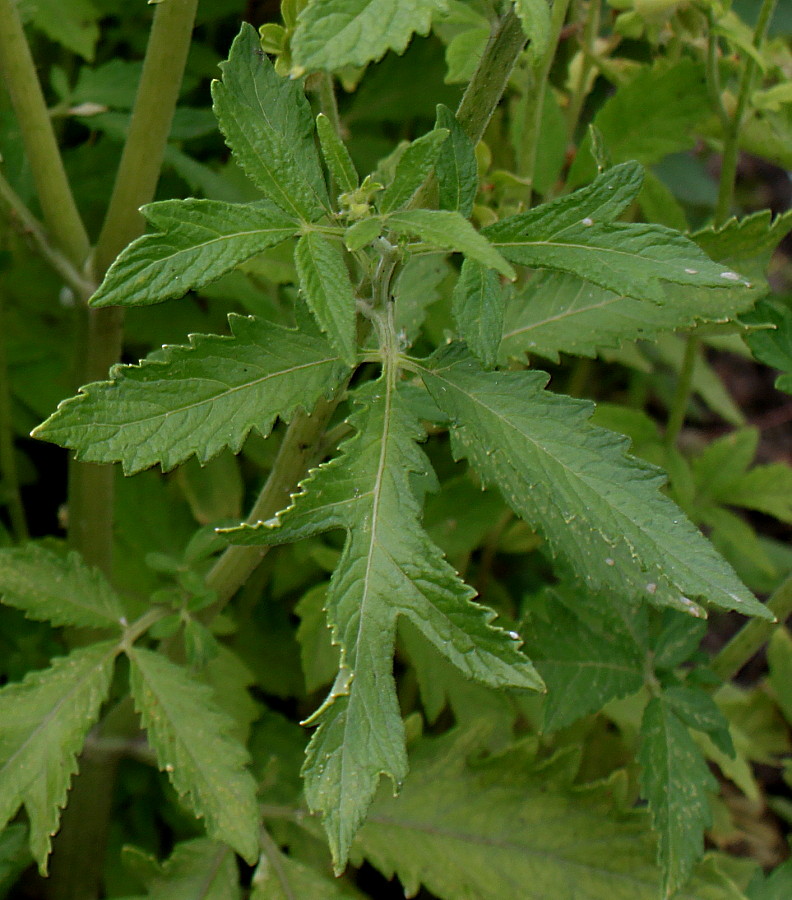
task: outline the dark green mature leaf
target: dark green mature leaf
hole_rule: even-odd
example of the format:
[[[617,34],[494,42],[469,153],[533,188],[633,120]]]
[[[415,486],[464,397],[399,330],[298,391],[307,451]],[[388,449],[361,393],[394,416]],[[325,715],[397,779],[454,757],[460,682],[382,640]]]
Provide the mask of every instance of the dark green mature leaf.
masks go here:
[[[0,896],[5,900],[10,890],[17,881],[24,870],[28,868],[31,862],[31,857],[28,849],[27,830],[26,826],[21,824],[14,824],[6,827],[0,834]]]
[[[5,604],[22,609],[29,618],[50,622],[56,626],[72,625],[93,628],[119,628],[125,624],[124,611],[121,601],[101,572],[86,565],[76,552],[64,557],[38,545],[31,543],[19,548],[5,548],[0,551],[0,593]]]
[[[254,255],[295,235],[298,230],[297,222],[268,202],[261,202],[244,205],[208,200],[166,200],[143,207],[144,216],[161,232],[143,235],[127,247],[112,264],[103,282],[91,299],[91,305],[98,307],[117,305],[134,306],[155,304],[207,285]]]
[[[263,854],[253,877],[250,900],[342,900],[351,896],[341,888],[338,881],[332,877],[332,873],[324,874],[291,856],[281,853],[273,846],[267,854]]]
[[[228,61],[221,64],[224,80],[211,83],[214,109],[227,142],[243,169],[255,184],[282,209],[300,219],[314,221],[330,208],[326,188],[313,138],[314,126],[312,114],[300,81],[280,77],[260,47],[259,36],[251,25],[245,23],[232,45]]]
[[[754,331],[745,338],[754,356],[760,361],[781,371],[776,381],[775,388],[792,394],[792,309],[785,305],[764,301],[760,301],[755,310],[743,319],[750,324],[772,324],[773,329]]]
[[[673,502],[658,492],[664,478],[657,468],[625,455],[627,439],[588,424],[593,404],[544,391],[548,376],[539,372],[486,373],[463,347],[451,345],[429,360],[421,374],[436,403],[452,417],[452,440],[456,457],[467,456],[486,484],[497,486],[510,506],[546,537],[552,549],[594,590],[613,590],[626,599],[643,599],[698,615],[705,614],[690,598],[699,599],[719,607],[770,618],[770,614],[740,582],[732,570]]]
[[[530,621],[521,628],[526,648],[547,686],[544,716],[544,730],[552,731],[565,727],[584,715],[597,711],[611,700],[636,692],[644,683],[647,649],[645,645],[646,622],[639,609],[626,606],[622,611],[605,597],[595,597],[583,592],[549,590],[543,595],[546,605],[544,613],[531,614]]]
[[[449,130],[449,135],[442,146],[435,164],[435,172],[439,189],[439,205],[441,209],[457,211],[467,218],[471,215],[474,201],[478,188],[478,167],[472,142],[451,111],[441,103],[437,108],[435,128],[444,128]]]
[[[0,692],[0,721],[2,725],[2,740],[0,744],[0,829],[5,826],[21,805],[25,806],[30,824],[30,847],[41,872],[45,874],[52,835],[57,831],[61,808],[65,805],[71,779],[77,770],[77,758],[88,731],[98,718],[100,708],[108,693],[117,649],[116,642],[104,642],[74,650],[68,656],[55,659],[48,669],[28,674],[22,682],[6,685]]]
[[[197,816],[203,818],[210,836],[231,846],[251,864],[258,858],[259,838],[259,819],[256,801],[256,785],[246,766],[248,755],[243,745],[230,736],[235,724],[215,704],[212,690],[193,679],[187,671],[156,652],[134,647],[127,650],[130,661],[130,682],[134,701],[161,769],[167,772],[173,786]]]
[[[297,244],[294,259],[302,291],[320,327],[326,334],[332,346],[349,366],[353,366],[356,360],[357,343],[355,322],[356,318],[355,294],[340,245],[319,233],[311,231],[302,235]]]
[[[641,767],[641,788],[643,796],[648,800],[654,828],[659,836],[658,859],[664,873],[663,886],[664,896],[669,897],[686,882],[696,862],[703,854],[703,832],[711,823],[711,812],[708,794],[717,791],[717,783],[708,768],[700,750],[670,704],[662,696],[651,699],[644,713],[641,729],[641,742],[638,757]]]
[[[431,23],[432,14],[445,9],[448,0],[310,0],[300,16],[291,46],[296,64],[304,70],[334,70],[350,65],[359,67],[380,59],[389,48],[400,54],[404,51],[413,33],[428,34]]]
[[[496,272],[468,258],[463,264],[452,298],[453,315],[461,336],[486,367],[491,369],[495,364],[502,335],[505,301],[505,295]]]
[[[398,234],[417,237],[429,244],[444,250],[463,253],[469,258],[494,269],[509,278],[516,277],[513,268],[483,235],[475,230],[471,224],[457,212],[442,210],[415,209],[389,214],[385,220],[387,226]]]
[[[654,863],[655,847],[645,814],[618,807],[625,785],[619,775],[597,785],[572,786],[578,759],[570,751],[543,762],[536,758],[535,746],[528,741],[482,761],[480,757],[484,736],[478,728],[419,741],[411,752],[411,772],[398,799],[382,790],[354,847],[355,857],[366,859],[388,877],[397,874],[408,896],[415,895],[422,884],[442,900],[482,900],[572,898],[576,900],[657,900],[662,876]],[[674,900],[745,900],[740,892],[708,862],[702,866]]]
[[[321,113],[317,117],[316,123],[317,131],[323,156],[330,172],[335,180],[338,190],[345,192],[352,192],[358,187],[359,181],[358,175],[353,162],[345,145],[337,133],[335,128],[328,117]]]
[[[671,66],[661,63],[653,67],[644,67],[635,78],[620,86],[605,103],[594,118],[593,123],[601,134],[611,158],[616,162],[635,160],[645,165],[651,165],[669,154],[691,148],[695,142],[694,129],[710,112],[703,64],[683,59]],[[579,185],[595,174],[595,162],[590,152],[591,140],[586,136],[570,170],[569,179],[570,188]]]
[[[719,228],[710,227],[694,233],[690,236],[710,258],[734,266],[752,278],[762,278],[769,263],[771,255],[783,239],[792,229],[792,210],[773,216],[770,210],[762,210],[739,219],[732,218]]]
[[[28,7],[33,24],[45,34],[51,41],[60,44],[89,61],[93,60],[97,41],[100,33],[98,22],[102,12],[89,0],[73,0],[66,6],[58,0],[35,0],[22,6],[22,12],[25,16],[25,6]]]
[[[343,445],[342,455],[313,471],[290,507],[273,521],[224,532],[230,541],[243,544],[283,543],[338,527],[348,531],[344,552],[329,586],[326,606],[334,640],[342,654],[338,677],[327,699],[312,719],[321,725],[311,741],[304,770],[308,804],[322,813],[337,868],[342,870],[352,840],[365,815],[382,773],[400,785],[407,771],[403,728],[391,669],[397,618],[405,615],[437,649],[466,675],[493,686],[542,687],[533,667],[517,649],[518,643],[506,632],[492,626],[493,612],[470,601],[475,592],[461,581],[419,525],[421,495],[435,481],[427,460],[415,442],[423,437],[423,430],[389,377],[360,388],[356,399],[365,405],[349,419],[357,434]]]
[[[226,845],[202,838],[178,843],[169,858],[161,866],[152,858],[143,856],[142,852],[124,848],[128,863],[138,871],[147,889],[146,900],[240,900],[239,873],[233,851]]]
[[[35,430],[35,436],[76,450],[79,459],[94,462],[121,461],[128,475],[158,463],[167,471],[194,454],[204,463],[227,447],[237,453],[253,427],[266,437],[278,415],[287,420],[299,406],[310,410],[321,395],[337,386],[346,370],[324,338],[294,331],[250,317],[230,315],[232,337],[193,335],[191,345],[165,347],[157,360],[146,360],[135,366],[118,366],[111,369],[111,381],[88,384],[79,395],[62,403],[53,415]]]
[[[724,322],[753,305],[755,296],[748,290],[705,289],[697,291],[666,284],[660,302],[651,302],[612,292],[573,275],[557,272],[540,271],[511,296],[506,306],[504,329],[500,355],[505,359],[531,352],[557,362],[560,352],[593,357],[601,350],[619,346],[622,341],[654,338],[664,332],[691,327],[700,321]]]
[[[409,144],[399,158],[392,181],[381,196],[378,204],[380,212],[386,214],[406,207],[424,183],[434,167],[443,145],[451,135],[447,128],[437,128]]]
[[[767,876],[760,870],[747,889],[746,896],[751,900],[786,900],[792,893],[792,860],[789,859]]]

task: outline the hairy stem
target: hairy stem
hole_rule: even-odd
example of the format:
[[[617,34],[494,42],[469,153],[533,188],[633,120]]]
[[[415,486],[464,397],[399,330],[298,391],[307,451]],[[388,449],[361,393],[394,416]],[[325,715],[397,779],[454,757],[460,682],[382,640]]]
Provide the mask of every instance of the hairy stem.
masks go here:
[[[747,105],[753,88],[757,65],[753,56],[747,56],[740,79],[736,105],[728,126],[725,130],[718,198],[715,213],[715,226],[721,226],[730,214],[733,202],[739,151],[739,133],[745,119]],[[763,0],[753,34],[752,44],[758,50],[764,41],[777,0]]]
[[[541,128],[541,124],[545,93],[550,70],[556,53],[569,5],[570,0],[555,0],[552,8],[551,21],[551,31],[547,47],[544,54],[534,60],[527,86],[532,98],[531,103],[527,104],[521,145],[518,157],[518,173],[529,185],[533,185]]]
[[[526,42],[526,37],[514,9],[510,8],[492,34],[474,74],[466,89],[455,116],[475,146],[480,141],[495,109],[500,101],[513,68]]]
[[[752,619],[718,652],[711,662],[710,667],[719,678],[726,681],[735,676],[765,644],[772,634],[774,629],[785,622],[792,614],[792,574],[790,574],[774,592],[767,602],[767,607],[777,619],[777,623],[759,619]]]
[[[65,171],[50,117],[38,78],[34,61],[24,33],[17,4],[12,0],[0,0],[0,74],[9,93],[20,130],[46,224],[58,245],[74,265],[81,269],[89,253],[89,239],[76,205]]]

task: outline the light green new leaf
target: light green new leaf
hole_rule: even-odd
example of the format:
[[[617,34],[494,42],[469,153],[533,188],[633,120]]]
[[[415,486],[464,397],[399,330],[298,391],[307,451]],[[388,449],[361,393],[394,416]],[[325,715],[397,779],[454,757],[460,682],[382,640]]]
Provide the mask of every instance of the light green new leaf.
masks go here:
[[[461,337],[488,369],[495,365],[502,334],[505,302],[505,293],[496,272],[470,259],[465,259],[452,296],[452,312]]]
[[[321,112],[317,118],[316,123],[317,131],[323,156],[329,170],[335,180],[338,190],[342,192],[352,192],[358,187],[359,179],[354,164],[344,143],[339,136],[329,118]]]
[[[429,244],[441,249],[461,253],[487,267],[493,268],[510,279],[515,277],[514,269],[482,234],[476,231],[467,219],[457,212],[444,210],[415,209],[390,214],[385,220],[387,226],[398,234],[417,237]]]
[[[389,48],[400,54],[405,50],[413,33],[425,35],[429,31],[433,13],[445,10],[448,0],[310,0],[299,18],[290,46],[297,65],[304,70],[336,70],[345,66],[361,66],[380,59]]]
[[[631,80],[619,86],[594,117],[593,124],[601,134],[611,158],[616,162],[635,160],[645,165],[652,165],[669,154],[691,148],[695,141],[695,129],[710,113],[703,65],[687,58],[669,66],[661,63],[653,67],[646,66]],[[594,159],[590,151],[591,139],[587,134],[570,169],[569,184],[574,187],[593,177],[596,171]]]
[[[198,838],[177,844],[169,858],[160,866],[154,858],[134,848],[124,847],[124,864],[136,873],[147,889],[146,900],[241,900],[239,872],[233,851],[226,845],[204,838]]]
[[[57,831],[61,808],[65,805],[70,782],[77,769],[77,759],[88,731],[98,718],[100,708],[109,691],[116,651],[116,642],[104,642],[74,650],[68,656],[55,659],[48,669],[28,674],[22,682],[9,684],[0,690],[0,830],[24,803],[30,825],[30,848],[42,874],[46,874],[47,858],[51,848],[51,836]]]
[[[228,61],[221,64],[224,80],[211,83],[214,109],[227,142],[243,169],[258,188],[282,209],[298,218],[313,221],[330,208],[323,176],[313,137],[314,125],[312,113],[300,81],[278,76],[270,61],[261,51],[258,33],[250,24],[244,23],[232,45]]]
[[[115,366],[111,371],[111,380],[86,385],[77,396],[64,401],[50,418],[35,430],[35,436],[76,450],[78,458],[92,462],[122,462],[127,475],[159,463],[166,472],[194,454],[204,463],[228,446],[236,454],[253,427],[266,438],[277,416],[287,420],[298,407],[312,409],[316,401],[339,383],[346,370],[323,337],[295,331],[254,318],[230,315],[232,336],[192,335],[190,346],[168,346],[154,359],[132,366]]]
[[[145,234],[127,247],[112,264],[103,282],[91,299],[91,305],[98,307],[151,305],[176,297],[209,284],[254,255],[295,235],[299,228],[295,221],[268,202],[233,204],[218,201],[189,199],[164,201],[145,206],[142,210],[148,220],[160,233]]]
[[[565,727],[585,715],[599,710],[609,701],[635,692],[643,685],[647,652],[645,645],[646,623],[641,609],[626,606],[621,610],[608,597],[567,590],[547,590],[543,597],[546,606],[542,613],[531,613],[529,621],[520,629],[525,641],[526,652],[531,656],[548,689],[544,712],[544,730],[554,731]]]
[[[449,344],[428,361],[421,374],[436,403],[452,418],[452,444],[456,457],[466,456],[487,485],[497,486],[513,510],[546,537],[551,548],[591,589],[613,591],[628,600],[644,599],[661,606],[671,606],[696,615],[704,615],[693,599],[770,619],[767,609],[750,594],[728,565],[674,503],[658,491],[664,480],[658,468],[625,455],[627,439],[588,423],[594,405],[543,390],[549,376],[540,372],[485,372],[464,347]]]
[[[664,897],[670,897],[686,882],[695,864],[703,853],[703,831],[711,824],[710,793],[717,791],[717,783],[707,766],[700,750],[670,704],[661,696],[652,698],[646,708],[641,725],[641,740],[638,758],[641,768],[641,791],[649,805],[653,826],[659,836],[658,861],[663,870]]]
[[[5,604],[23,610],[29,618],[49,622],[56,626],[72,625],[93,628],[117,628],[125,624],[124,611],[121,601],[101,572],[85,564],[76,552],[61,556],[44,547],[30,543],[22,547],[0,549],[0,593]]]
[[[530,42],[529,49],[534,57],[539,58],[547,51],[551,30],[550,5],[546,0],[514,0],[515,9],[520,19],[523,30]]]
[[[474,201],[478,188],[478,167],[472,142],[454,115],[447,107],[439,104],[437,108],[435,128],[447,128],[450,134],[442,146],[435,164],[435,170],[439,191],[439,205],[441,209],[457,211],[467,218],[471,215]]]
[[[294,259],[302,291],[320,327],[326,334],[332,346],[349,366],[355,365],[357,348],[355,323],[356,313],[354,290],[340,245],[317,232],[306,232],[299,240],[296,247]]]
[[[403,728],[391,669],[397,618],[405,615],[437,649],[466,675],[495,687],[540,688],[542,683],[510,634],[490,625],[493,612],[470,601],[474,591],[462,582],[419,525],[421,499],[434,480],[428,461],[415,442],[425,436],[415,416],[387,377],[360,388],[356,400],[365,405],[349,419],[357,434],[343,445],[341,455],[312,472],[289,508],[274,521],[224,532],[232,543],[273,544],[297,540],[329,529],[344,528],[348,534],[342,557],[331,579],[326,605],[334,642],[342,648],[339,675],[326,701],[312,719],[320,725],[310,744],[304,769],[307,801],[313,810],[322,812],[337,870],[344,867],[351,841],[364,818],[382,773],[399,785],[407,773]]]
[[[701,321],[725,322],[752,306],[755,298],[749,290],[694,289],[666,284],[660,302],[638,299],[610,291],[576,276],[559,272],[539,271],[521,288],[512,294],[506,306],[504,328],[500,354],[502,359],[533,353],[557,362],[560,353],[594,357],[600,350],[618,347],[624,341],[655,338],[662,333],[690,327]]]
[[[65,47],[89,61],[93,61],[96,47],[100,32],[98,22],[103,13],[89,0],[75,0],[65,5],[59,0],[30,0],[19,4],[21,14],[25,20],[31,19],[36,28],[40,29],[50,40]]]
[[[235,723],[216,706],[212,690],[197,681],[184,669],[155,652],[134,647],[127,651],[130,662],[130,683],[135,704],[161,769],[167,772],[173,786],[197,817],[204,818],[209,836],[228,844],[251,864],[258,858],[259,840],[259,819],[256,798],[256,785],[246,766],[249,757],[242,744],[230,736]]]
[[[536,759],[535,748],[529,741],[483,760],[479,757],[485,745],[480,728],[419,741],[411,751],[411,773],[400,796],[395,799],[382,790],[354,847],[355,858],[365,858],[387,877],[397,874],[408,897],[417,894],[421,885],[443,900],[562,900],[658,900],[661,876],[654,861],[655,845],[644,813],[619,808],[625,785],[618,776],[596,785],[572,786],[578,760],[570,751],[543,762]],[[742,894],[707,861],[674,900],[745,900]]]
[[[449,130],[445,128],[437,128],[409,144],[399,158],[392,181],[381,196],[378,204],[380,212],[384,214],[406,207],[430,174],[440,153],[441,148],[450,136]]]

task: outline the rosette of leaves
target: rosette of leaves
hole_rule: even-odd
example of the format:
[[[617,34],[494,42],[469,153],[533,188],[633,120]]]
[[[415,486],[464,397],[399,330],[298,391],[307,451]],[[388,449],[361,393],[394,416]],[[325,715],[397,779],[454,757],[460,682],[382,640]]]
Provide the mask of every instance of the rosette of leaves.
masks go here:
[[[496,688],[544,690],[543,683],[513,632],[500,628],[428,536],[421,523],[424,499],[438,481],[422,445],[427,409],[450,434],[450,449],[542,536],[557,568],[581,585],[634,606],[649,604],[704,618],[707,605],[765,617],[768,613],[676,505],[662,493],[662,472],[626,455],[626,440],[589,422],[594,405],[547,390],[548,375],[529,369],[498,370],[503,330],[534,269],[573,297],[583,284],[606,298],[601,313],[608,340],[636,338],[648,320],[667,330],[692,324],[679,291],[703,297],[700,318],[722,318],[751,305],[754,295],[739,274],[713,261],[688,238],[665,227],[617,221],[642,188],[642,168],[629,161],[601,173],[591,184],[568,196],[501,220],[479,233],[468,220],[477,186],[474,146],[451,112],[440,108],[436,128],[405,147],[384,187],[370,177],[361,182],[345,146],[327,118],[315,122],[299,81],[280,77],[260,51],[258,34],[246,24],[213,86],[214,107],[225,141],[263,198],[245,205],[203,200],[165,201],[142,210],[153,229],[122,252],[91,302],[95,306],[153,304],[200,288],[270,247],[283,244],[292,249],[299,288],[294,328],[253,317],[232,316],[230,336],[194,335],[186,346],[167,347],[137,365],[114,367],[107,381],[86,385],[35,431],[36,436],[71,448],[86,462],[120,462],[129,474],[158,463],[166,471],[195,455],[202,464],[227,448],[237,452],[252,429],[267,437],[277,419],[300,424],[318,449],[324,433],[306,426],[314,406],[350,400],[349,434],[335,454],[293,485],[293,502],[271,519],[225,531],[232,544],[277,545],[335,529],[346,533],[345,544],[327,592],[326,616],[340,655],[338,674],[326,700],[306,724],[316,724],[303,771],[308,805],[322,815],[337,870],[342,870],[384,773],[399,788],[409,767],[392,669],[396,622],[405,617],[464,675]],[[452,255],[463,258],[452,300],[457,337],[422,359],[410,353],[409,341],[420,336],[421,309],[404,310],[396,279],[409,258]],[[145,696],[143,681],[165,678],[150,651],[133,651],[139,695]],[[168,682],[175,696],[182,682],[174,674]],[[437,209],[421,206],[430,195],[438,197]],[[585,318],[587,348],[592,338],[591,318]],[[409,336],[396,324],[410,319]]]

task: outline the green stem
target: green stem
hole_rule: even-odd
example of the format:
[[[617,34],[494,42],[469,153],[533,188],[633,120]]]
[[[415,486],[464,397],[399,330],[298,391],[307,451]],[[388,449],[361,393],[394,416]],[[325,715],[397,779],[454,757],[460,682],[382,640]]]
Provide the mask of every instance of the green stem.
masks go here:
[[[682,428],[692,392],[693,378],[699,350],[699,339],[690,334],[686,341],[684,356],[669,414],[665,436],[665,443],[668,448],[674,447]]]
[[[495,109],[500,101],[513,68],[526,42],[526,38],[519,19],[512,7],[500,21],[490,38],[475,72],[466,89],[456,113],[457,120],[475,145],[480,141]],[[569,0],[559,0],[565,4]]]
[[[541,129],[542,114],[547,83],[550,71],[558,46],[562,29],[566,18],[570,0],[554,0],[551,16],[551,32],[545,53],[534,61],[528,81],[527,89],[531,92],[532,102],[527,104],[520,151],[518,155],[518,172],[530,187],[533,183]]]
[[[790,573],[781,585],[776,589],[767,602],[767,607],[777,619],[776,623],[761,619],[752,619],[718,652],[711,662],[710,668],[723,681],[729,680],[741,670],[769,639],[775,629],[784,623],[792,614],[792,573]]]
[[[714,220],[716,226],[722,225],[727,219],[731,211],[733,201],[739,153],[739,133],[745,119],[746,110],[753,87],[757,64],[753,56],[747,56],[739,84],[736,107],[725,130],[721,172],[719,183],[719,191]],[[758,50],[764,41],[777,0],[763,0],[753,35],[752,45]]]
[[[43,226],[30,211],[0,172],[0,204],[8,210],[10,224],[18,230],[32,245],[36,251],[64,281],[71,289],[77,298],[84,303],[96,288],[95,284],[84,276],[80,270],[55,244]]]
[[[0,289],[0,479],[6,495],[5,504],[8,510],[12,531],[17,542],[22,543],[28,539],[29,535],[23,502],[21,497],[16,467],[13,428],[11,418],[11,396],[4,336],[6,332],[4,325],[3,291]]]
[[[75,266],[82,267],[89,253],[89,239],[79,213],[68,181],[34,63],[24,32],[17,4],[12,0],[0,0],[0,73],[10,96],[20,130],[46,224],[61,249]]]

